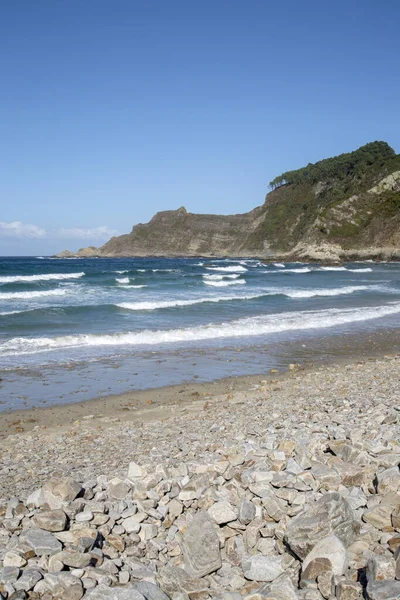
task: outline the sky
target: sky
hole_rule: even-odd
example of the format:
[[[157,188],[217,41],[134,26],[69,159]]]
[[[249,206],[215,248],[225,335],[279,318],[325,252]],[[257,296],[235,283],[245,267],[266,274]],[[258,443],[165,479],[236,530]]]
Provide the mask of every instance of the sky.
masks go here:
[[[214,0],[210,1],[152,0],[22,0],[0,3],[0,255],[42,255],[104,243],[112,235],[129,232],[134,224],[148,221],[156,211],[185,207],[190,212],[230,214],[247,211],[264,202],[270,180],[284,171],[356,148],[371,141],[384,140],[400,153],[400,37],[398,33],[400,6],[398,0],[337,0],[333,3],[314,0]]]

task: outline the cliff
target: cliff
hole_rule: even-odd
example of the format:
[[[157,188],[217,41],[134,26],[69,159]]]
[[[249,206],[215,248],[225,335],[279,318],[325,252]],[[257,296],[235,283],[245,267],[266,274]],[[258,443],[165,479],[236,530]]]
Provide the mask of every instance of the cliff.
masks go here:
[[[148,223],[135,225],[129,234],[112,238],[100,248],[90,247],[74,253],[63,252],[56,256],[99,256],[108,257],[151,256],[249,256],[295,258],[318,260],[338,260],[346,258],[400,258],[400,157],[384,142],[372,142],[353,152],[319,162],[298,170],[285,173],[273,180],[263,205],[247,213],[227,216],[188,213],[184,207],[157,213]]]

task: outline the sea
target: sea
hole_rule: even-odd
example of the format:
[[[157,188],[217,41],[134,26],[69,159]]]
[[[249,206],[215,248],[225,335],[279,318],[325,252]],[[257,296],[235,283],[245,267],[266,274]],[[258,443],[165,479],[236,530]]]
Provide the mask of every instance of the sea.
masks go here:
[[[350,353],[352,343],[362,335],[397,331],[400,323],[400,263],[357,262],[334,266],[304,263],[265,263],[257,259],[177,258],[79,259],[60,259],[39,256],[35,257],[0,257],[0,410],[79,401],[118,392],[263,372],[271,368],[284,369],[291,362],[317,360],[328,346],[335,347],[335,339],[346,339]]]

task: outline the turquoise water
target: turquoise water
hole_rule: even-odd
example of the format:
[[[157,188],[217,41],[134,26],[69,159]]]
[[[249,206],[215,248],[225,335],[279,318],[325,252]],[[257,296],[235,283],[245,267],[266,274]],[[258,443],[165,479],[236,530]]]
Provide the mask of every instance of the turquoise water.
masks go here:
[[[130,361],[129,368],[140,372],[155,353],[163,359],[175,357],[175,363],[190,361],[190,356],[200,352],[203,356],[204,369],[210,371],[210,356],[227,348],[242,349],[309,337],[321,337],[397,327],[400,321],[400,263],[354,263],[331,267],[314,264],[288,263],[264,264],[258,260],[210,259],[54,259],[43,257],[0,258],[0,368],[4,370],[40,368],[76,364],[95,367],[97,360]],[[179,369],[179,379],[184,379],[185,370]],[[237,371],[240,375],[240,364],[236,360]],[[168,368],[174,371],[173,360]],[[35,385],[30,381],[30,393]]]

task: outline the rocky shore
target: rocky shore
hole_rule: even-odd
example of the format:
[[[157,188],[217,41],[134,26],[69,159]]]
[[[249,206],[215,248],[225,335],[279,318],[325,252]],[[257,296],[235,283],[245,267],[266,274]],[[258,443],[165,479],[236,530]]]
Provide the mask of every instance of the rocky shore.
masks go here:
[[[387,356],[380,359],[303,371],[294,364],[287,378],[265,377],[245,390],[219,395],[195,396],[190,404],[178,404],[141,416],[135,422],[88,414],[71,426],[31,431],[7,437],[2,443],[0,473],[0,597],[9,600],[35,599],[96,600],[207,600],[264,600],[381,599],[400,598],[400,405],[399,356]]]

